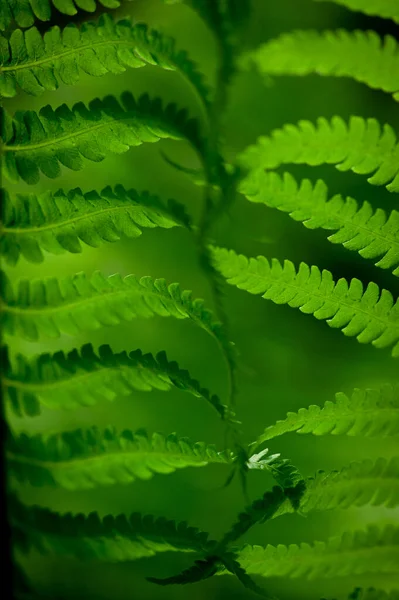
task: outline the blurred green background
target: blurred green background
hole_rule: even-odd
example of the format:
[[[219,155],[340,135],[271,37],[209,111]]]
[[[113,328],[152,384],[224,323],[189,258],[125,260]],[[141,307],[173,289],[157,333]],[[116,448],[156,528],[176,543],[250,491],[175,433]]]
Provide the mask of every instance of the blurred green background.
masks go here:
[[[297,310],[273,304],[226,286],[225,305],[231,320],[231,335],[240,353],[238,412],[245,442],[249,442],[269,424],[290,410],[332,399],[334,393],[393,381],[398,368],[388,351],[362,345]],[[313,77],[264,81],[254,72],[235,77],[225,118],[225,154],[229,159],[259,136],[285,123],[332,115],[375,117],[398,128],[399,106],[389,97],[348,80]],[[167,476],[157,475],[150,481],[83,492],[22,487],[18,489],[25,503],[37,503],[62,511],[97,511],[101,514],[138,511],[189,522],[219,537],[246,505],[237,479],[226,489],[223,485],[229,471],[218,465],[204,469],[188,469]],[[173,575],[192,561],[176,554],[165,554],[153,559],[115,565],[97,564],[33,555],[23,561],[32,580],[50,595],[60,589],[78,598],[90,595],[99,599],[178,600],[191,596],[192,600],[243,599],[253,597],[232,577],[220,577],[189,587],[160,588],[146,582],[144,577]],[[215,241],[245,254],[303,261],[331,270],[336,278],[357,276],[365,283],[372,280],[398,294],[398,282],[356,254],[329,243],[324,232],[308,230],[280,213],[238,197],[231,211],[212,229]],[[21,259],[16,268],[7,269],[11,277],[73,274],[77,271],[149,275],[175,282],[212,304],[209,287],[198,265],[195,245],[188,232],[178,229],[145,231],[140,238],[86,250],[80,255],[47,256],[43,264],[34,266]],[[12,420],[16,428],[28,432],[71,429],[96,425],[177,433],[224,447],[223,427],[208,406],[178,391],[137,393],[109,404],[68,412],[45,412],[37,419]],[[91,340],[95,347],[107,342],[115,351],[140,349],[155,353],[162,350],[213,391],[226,398],[226,371],[221,357],[211,338],[188,322],[159,318],[139,320],[76,338],[65,337],[48,343],[17,343],[6,339],[13,350],[31,354],[62,348],[67,350]],[[64,169],[61,178],[53,181],[43,177],[34,191],[81,188],[84,192],[120,183],[128,188],[147,189],[165,199],[172,197],[184,203],[195,219],[200,215],[204,192],[165,162],[160,151],[188,166],[196,166],[186,145],[163,141],[135,148],[121,156],[111,156],[99,164],[88,163],[83,171],[76,173]],[[199,114],[193,93],[178,74],[147,67],[101,78],[83,77],[78,87],[61,86],[58,91],[35,98],[22,94],[3,103],[10,112],[89,100],[130,90],[136,97],[145,92],[188,107],[194,117]],[[242,48],[250,48],[282,32],[300,28],[331,29],[373,28],[384,34],[390,24],[351,13],[337,6],[305,0],[253,0],[252,19],[241,35]],[[176,37],[178,47],[186,49],[213,83],[217,62],[216,46],[211,34],[197,16],[184,5],[167,6],[158,0],[132,0],[113,13],[115,17],[130,16]],[[392,441],[288,435],[269,444],[271,450],[292,458],[306,476],[320,469],[340,468],[352,460],[393,455],[396,447]],[[366,508],[354,511],[313,514],[307,519],[291,514],[254,529],[244,539],[250,543],[295,543],[320,539],[373,522],[399,521],[399,512]],[[370,187],[364,177],[327,168],[290,167],[296,177],[325,178],[332,194],[340,192],[390,211],[397,200],[384,188]],[[351,586],[350,580],[290,581],[271,579],[267,588],[283,600],[346,596]],[[254,471],[248,479],[251,500],[261,495],[273,484],[267,474]],[[362,577],[356,583],[368,585],[372,580]],[[66,24],[70,19],[61,17],[53,23]],[[29,187],[22,184],[12,189],[23,192]],[[93,18],[81,13],[74,20]]]

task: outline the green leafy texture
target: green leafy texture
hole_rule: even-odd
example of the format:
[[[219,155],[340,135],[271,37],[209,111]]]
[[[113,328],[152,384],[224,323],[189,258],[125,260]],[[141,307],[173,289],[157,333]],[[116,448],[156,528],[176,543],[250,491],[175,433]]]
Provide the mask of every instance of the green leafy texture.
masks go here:
[[[217,452],[214,447],[201,443],[195,443],[174,434],[167,436],[155,432],[150,439],[143,430],[135,433],[128,430],[118,433],[112,427],[103,431],[94,427],[87,430],[77,430],[60,434],[28,436],[24,434],[16,436],[10,434],[7,441],[6,456],[9,474],[21,482],[37,486],[60,486],[68,490],[89,489],[99,486],[131,483],[137,479],[148,480],[156,473],[168,474],[180,469],[190,467],[203,467],[213,463],[228,463],[232,460],[228,452]]]
[[[71,86],[79,81],[81,71],[97,77],[110,72],[117,74],[123,73],[127,67],[142,67],[148,64],[181,73],[191,84],[204,103],[208,103],[209,91],[195,65],[188,57],[186,52],[176,50],[174,40],[148,28],[145,24],[133,24],[127,19],[116,22],[108,15],[102,15],[98,23],[84,22],[79,28],[71,23],[62,30],[57,26],[53,27],[42,36],[35,27],[24,32],[17,29],[11,34],[9,42],[0,36],[0,94],[6,97],[13,97],[17,92],[17,85],[29,94],[39,95],[45,91],[58,89],[59,81]]]
[[[3,214],[0,245],[0,253],[9,264],[15,265],[21,255],[30,262],[37,263],[44,261],[43,251],[58,255],[65,252],[78,253],[82,251],[81,242],[93,247],[98,247],[106,242],[114,242],[125,236],[132,238],[140,236],[143,228],[189,226],[189,221],[183,206],[171,199],[166,206],[156,197],[147,192],[139,192],[125,189],[120,184],[113,189],[108,186],[99,193],[95,191],[84,193],[78,188],[67,192],[60,190],[54,193],[48,191],[41,194],[18,194],[14,196],[4,194],[2,205]]]
[[[380,589],[370,588],[366,589],[356,588],[353,593],[349,596],[348,600],[399,600],[399,591],[395,590],[391,590],[390,593]]]
[[[378,208],[375,212],[369,202],[364,202],[360,208],[356,200],[350,197],[344,199],[339,193],[328,200],[328,189],[324,181],[318,180],[314,185],[309,179],[303,179],[299,185],[292,175],[286,172],[282,177],[274,172],[266,173],[260,170],[251,172],[246,179],[242,180],[240,190],[250,202],[259,203],[288,213],[293,220],[302,222],[309,229],[319,228],[338,231],[328,237],[329,242],[343,244],[347,249],[357,251],[365,258],[370,259],[382,256],[376,264],[382,268],[394,268],[393,274],[399,277],[399,213],[394,210],[387,216],[384,210]]]
[[[21,415],[24,406],[29,405],[33,402],[39,402],[52,409],[72,409],[82,406],[93,406],[99,402],[112,401],[119,397],[130,395],[133,390],[150,391],[154,389],[166,391],[176,387],[208,402],[223,418],[227,417],[227,411],[217,396],[212,394],[191,377],[187,370],[181,370],[177,363],[168,361],[165,352],[158,353],[155,359],[151,354],[144,354],[139,350],[115,353],[108,345],[100,346],[97,355],[91,344],[86,344],[79,350],[75,349],[67,354],[61,351],[51,354],[42,354],[30,360],[21,355],[16,356],[15,367],[3,372],[3,383],[16,413]]]
[[[291,261],[285,260],[282,265],[276,258],[269,261],[263,256],[249,259],[230,250],[212,247],[212,254],[215,267],[226,279],[228,283],[253,294],[262,294],[263,298],[271,300],[277,304],[287,304],[326,322],[331,327],[341,329],[346,336],[354,336],[361,343],[371,343],[378,348],[384,348],[395,344],[391,354],[395,357],[399,357],[399,301],[394,302],[391,292],[384,289],[380,291],[379,287],[373,282],[369,283],[365,291],[359,279],[352,279],[349,284],[343,277],[335,282],[330,272],[302,263],[297,271]]]
[[[42,280],[34,279],[21,279],[15,291],[4,273],[0,273],[1,308],[0,315],[4,333],[35,341],[41,336],[57,338],[62,334],[77,335],[82,332],[131,321],[134,317],[171,316],[180,319],[190,319],[215,339],[227,364],[235,360],[235,348],[227,338],[222,324],[214,320],[213,314],[204,306],[204,301],[200,299],[193,300],[191,290],[181,291],[178,282],[167,285],[164,279],[153,279],[147,276],[139,278],[131,274],[124,278],[117,274],[106,277],[96,270],[89,278],[84,272],[59,280],[53,276]]]
[[[201,143],[198,136],[198,125],[196,121],[188,119],[186,110],[178,110],[175,104],[169,104],[165,109],[160,99],[151,100],[146,93],[136,101],[128,91],[121,95],[121,104],[112,96],[106,96],[104,100],[96,99],[89,103],[88,108],[80,101],[70,109],[64,104],[54,110],[49,105],[41,109],[38,114],[32,111],[17,112],[14,119],[3,113],[3,167],[9,179],[16,182],[21,178],[30,185],[39,182],[41,172],[50,178],[57,178],[61,173],[60,164],[75,171],[81,170],[84,166],[84,159],[100,163],[109,153],[122,154],[130,148],[146,142],[156,142],[163,138],[169,138],[177,140],[188,140],[201,154]]]
[[[0,30],[6,30],[14,19],[20,27],[30,27],[37,19],[41,21],[49,21],[51,17],[52,6],[62,13],[71,16],[77,14],[79,9],[92,13],[97,9],[97,0],[1,0],[0,7]],[[98,0],[99,3],[106,8],[117,8],[122,3],[118,0]]]
[[[325,542],[315,542],[311,545],[304,543],[298,546],[294,544],[288,546],[280,545],[276,547],[269,545],[265,548],[258,546],[246,546],[237,553],[237,560],[249,575],[260,575],[264,577],[282,577],[315,579],[324,577],[328,578],[377,573],[396,574],[399,557],[399,527],[389,525],[381,529],[376,526],[371,526],[365,531],[346,532],[340,537],[334,537]]]
[[[399,23],[399,8],[397,0],[313,0],[316,2],[333,2],[354,11],[362,12],[368,15],[391,19],[397,23]]]
[[[342,171],[351,170],[358,174],[373,174],[367,181],[374,185],[386,185],[388,190],[399,192],[399,148],[393,128],[387,124],[382,127],[376,119],[366,119],[353,115],[347,124],[341,117],[335,116],[330,121],[324,118],[317,119],[316,125],[309,121],[301,120],[297,125],[287,124],[281,129],[274,130],[269,137],[261,136],[255,145],[250,146],[241,153],[239,160],[242,167],[248,170],[261,168],[271,170],[288,163],[312,165],[332,164]]]
[[[307,408],[301,408],[297,413],[289,412],[286,419],[278,421],[265,429],[264,433],[258,438],[256,445],[289,432],[296,432],[300,434],[311,434],[321,436],[330,434],[355,436],[376,437],[394,436],[399,434],[399,386],[384,385],[380,390],[365,390],[355,389],[350,397],[343,393],[337,393],[335,402],[327,401],[323,407],[312,405]]]
[[[336,31],[326,31],[300,30],[285,34],[262,45],[257,49],[244,54],[239,61],[240,68],[247,69],[254,65],[260,73],[272,76],[290,75],[299,76],[314,74],[325,76],[350,77],[371,87],[392,94],[394,99],[399,101],[399,50],[397,42],[390,34],[381,39],[375,31],[363,31],[359,30],[351,32],[341,29]]]
[[[129,518],[122,514],[115,517],[109,515],[101,520],[96,512],[86,516],[82,514],[73,515],[69,513],[63,515],[35,506],[27,507],[15,500],[10,503],[10,521],[17,536],[16,545],[23,551],[27,551],[32,547],[44,554],[54,553],[58,555],[82,559],[115,562],[127,561],[152,556],[160,552],[203,552],[211,549],[212,545],[206,534],[182,522],[178,523],[162,518],[156,518],[133,513]]]

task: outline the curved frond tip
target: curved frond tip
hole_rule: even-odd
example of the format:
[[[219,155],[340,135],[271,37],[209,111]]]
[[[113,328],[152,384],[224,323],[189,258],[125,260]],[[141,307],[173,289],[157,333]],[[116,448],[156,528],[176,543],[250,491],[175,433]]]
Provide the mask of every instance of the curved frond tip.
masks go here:
[[[328,189],[324,181],[318,180],[315,185],[307,178],[298,183],[290,173],[284,173],[282,177],[277,173],[260,170],[251,172],[240,184],[240,190],[251,202],[264,204],[269,207],[288,213],[293,220],[302,222],[304,226],[310,229],[320,228],[337,231],[326,238],[332,243],[339,244],[350,250],[358,251],[361,256],[368,259],[380,257],[376,266],[385,269],[395,267],[393,274],[399,277],[399,213],[394,210],[387,216],[383,209],[374,210],[368,201],[364,202],[359,209],[357,201],[350,197],[344,198],[338,194],[328,199]]]
[[[296,413],[292,412],[288,413],[286,419],[280,420],[266,428],[254,445],[258,445],[264,442],[289,432],[296,432],[300,434],[327,435],[342,435],[372,437],[394,436],[399,434],[399,386],[385,385],[379,390],[366,389],[366,390],[357,389],[349,396],[343,393],[337,393],[335,402],[328,401],[321,407],[313,404],[307,408],[302,408]]]
[[[391,293],[385,289],[381,291],[375,283],[369,283],[366,290],[358,279],[352,279],[349,283],[343,278],[335,282],[330,272],[301,262],[298,271],[290,260],[285,260],[282,265],[276,258],[269,261],[263,256],[249,259],[230,250],[212,247],[211,251],[215,268],[225,277],[228,283],[253,294],[261,294],[263,298],[271,300],[277,304],[287,304],[326,322],[331,327],[341,329],[346,336],[355,337],[361,343],[371,343],[378,348],[393,346],[392,353],[394,357],[399,357],[399,300],[394,301]]]
[[[331,2],[340,5],[353,11],[357,11],[372,16],[390,19],[399,24],[399,6],[397,0],[312,0],[315,2]]]
[[[315,124],[309,121],[300,121],[297,125],[287,124],[283,128],[274,130],[269,136],[261,136],[256,143],[243,151],[239,157],[242,167],[247,170],[258,169],[275,169],[285,164],[307,164],[311,166],[331,164],[341,171],[351,170],[358,174],[371,175],[367,181],[374,185],[386,185],[387,190],[399,192],[399,145],[393,128],[389,124],[382,125],[374,118],[367,119],[357,116],[352,116],[347,124],[341,117],[336,116],[329,120],[320,117]]]
[[[110,562],[121,562],[152,556],[160,552],[209,552],[215,543],[208,540],[208,534],[189,526],[185,522],[177,523],[173,521],[148,515],[143,516],[135,512],[128,517],[122,514],[117,516],[108,515],[102,519],[94,512],[88,515],[67,513],[61,514],[36,506],[26,506],[15,499],[10,502],[10,522],[16,534],[16,545],[24,552],[33,547],[43,554],[55,552],[59,555],[78,558],[84,560],[98,560]]]
[[[245,69],[254,64],[259,72],[266,75],[275,76],[289,75],[300,76],[315,74],[326,76],[349,77],[376,89],[393,94],[393,98],[399,102],[399,47],[395,39],[389,35],[382,39],[373,31],[350,31],[342,30],[321,32],[310,30],[303,30],[284,34],[277,38],[242,56],[239,62],[241,67]]]
[[[109,186],[100,192],[92,191],[84,193],[78,188],[67,192],[60,190],[54,193],[5,195],[2,203],[3,221],[2,234],[0,242],[0,253],[9,264],[15,265],[22,254],[26,260],[36,263],[44,261],[43,251],[55,254],[67,252],[78,253],[82,251],[81,242],[95,248],[106,242],[114,242],[125,236],[132,238],[140,236],[143,228],[189,226],[189,219],[183,206],[171,199],[166,206],[158,198],[148,193],[125,189],[120,184],[113,189]]]
[[[97,2],[105,8],[116,8],[120,6],[121,0],[1,0],[0,5],[0,30],[4,30],[8,28],[14,18],[20,27],[29,27],[34,24],[35,19],[42,21],[49,21],[51,17],[53,7],[61,13],[67,15],[73,16],[77,13],[79,9],[87,12],[92,13],[96,10],[98,6]]]
[[[142,24],[133,25],[131,21],[126,19],[116,22],[108,15],[102,15],[98,23],[85,22],[78,28],[73,23],[61,30],[58,26],[52,27],[42,36],[35,26],[24,32],[18,29],[13,31],[9,40],[0,36],[0,94],[6,97],[13,97],[17,92],[17,86],[29,94],[39,95],[45,91],[57,89],[60,82],[73,86],[79,81],[81,72],[94,76],[101,76],[107,73],[123,73],[127,67],[137,68],[148,64],[181,73],[194,88],[204,103],[208,103],[209,90],[203,81],[202,75],[184,51],[176,51],[174,39],[166,37]]]
[[[7,443],[6,457],[10,475],[21,482],[27,482],[35,486],[60,486],[68,490],[89,489],[99,486],[130,483],[137,479],[148,480],[155,474],[168,474],[180,469],[190,467],[203,467],[213,463],[227,464],[231,462],[231,457],[228,452],[217,452],[214,447],[203,443],[195,443],[174,434],[167,436],[157,433],[149,438],[144,431],[132,432],[127,430],[118,434],[112,427],[102,431],[94,427],[88,430],[79,430],[47,436],[42,435],[28,436],[24,434],[16,436],[10,434]]]
[[[128,353],[124,352],[114,353],[108,345],[100,346],[97,355],[91,344],[86,344],[79,350],[74,350],[66,354],[60,351],[53,354],[42,354],[35,358],[28,359],[21,355],[16,356],[14,369],[10,364],[3,372],[3,384],[16,414],[24,413],[24,407],[38,402],[52,409],[72,409],[82,406],[91,406],[103,401],[114,401],[117,397],[130,395],[133,390],[144,391],[159,390],[166,391],[174,387],[180,389],[206,401],[217,411],[222,418],[227,418],[227,409],[216,395],[212,394],[191,377],[188,371],[181,369],[177,363],[169,361],[164,352],[159,352],[155,358],[150,354],[144,354],[139,350]]]
[[[202,143],[199,137],[197,120],[189,119],[186,110],[178,110],[174,103],[164,107],[160,99],[150,99],[146,93],[136,101],[130,93],[126,92],[121,95],[121,103],[113,95],[91,101],[87,108],[81,101],[70,109],[64,104],[53,110],[49,105],[42,108],[38,114],[33,111],[17,112],[14,119],[3,111],[3,169],[8,178],[13,181],[21,179],[30,184],[39,182],[41,172],[49,178],[57,178],[61,173],[60,164],[76,172],[84,167],[84,159],[95,162],[100,162],[109,154],[123,154],[132,147],[166,138],[189,141],[198,153],[202,156]]]

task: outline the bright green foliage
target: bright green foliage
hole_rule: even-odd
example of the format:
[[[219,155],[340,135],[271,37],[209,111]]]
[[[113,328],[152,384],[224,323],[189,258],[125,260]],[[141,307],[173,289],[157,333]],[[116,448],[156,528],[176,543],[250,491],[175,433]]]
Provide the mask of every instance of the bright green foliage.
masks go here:
[[[351,10],[362,12],[368,15],[391,19],[397,23],[399,23],[399,8],[397,0],[313,0],[316,2],[333,2]]]
[[[0,252],[8,263],[15,266],[21,254],[30,262],[38,263],[44,260],[43,251],[55,254],[60,254],[65,252],[78,253],[82,251],[81,242],[95,248],[106,242],[114,242],[120,240],[123,235],[132,238],[140,236],[143,228],[189,226],[188,218],[182,205],[170,199],[167,206],[148,192],[138,192],[134,190],[125,190],[120,184],[113,189],[109,186],[100,192],[92,191],[84,193],[78,188],[67,192],[60,190],[55,193],[49,191],[41,194],[19,194],[12,196],[5,194],[2,205],[3,219],[2,235],[0,243]]]
[[[199,151],[201,144],[198,136],[197,121],[188,119],[186,110],[179,111],[173,103],[164,108],[160,99],[151,100],[146,93],[136,101],[130,93],[126,92],[121,95],[121,104],[112,96],[107,96],[103,100],[97,99],[90,102],[88,108],[81,102],[75,104],[71,110],[64,104],[53,110],[49,105],[41,109],[39,114],[32,111],[18,112],[13,120],[5,113],[3,128],[4,154],[3,167],[7,176],[13,181],[17,181],[21,178],[29,184],[38,183],[41,172],[51,178],[57,178],[61,173],[60,163],[71,170],[81,170],[84,166],[84,159],[100,163],[109,153],[122,154],[131,147],[165,138],[180,140],[189,140]]]
[[[385,385],[379,390],[365,390],[355,389],[350,397],[343,393],[337,393],[335,402],[327,401],[322,408],[314,404],[307,408],[302,408],[296,413],[290,412],[284,420],[279,421],[265,429],[264,433],[258,438],[256,445],[289,432],[296,432],[300,434],[310,433],[314,435],[341,435],[374,437],[394,436],[399,434],[399,386]]]
[[[319,32],[311,30],[306,30],[287,33],[274,40],[270,41],[256,49],[245,54],[240,61],[240,66],[245,69],[254,64],[259,71],[263,74],[274,76],[285,75],[296,75],[300,76],[312,74],[353,78],[358,81],[364,83],[370,87],[392,93],[395,100],[399,100],[399,50],[397,42],[392,36],[388,35],[382,40],[374,31],[357,31],[351,32],[343,30]]]
[[[6,30],[14,18],[20,27],[30,27],[36,19],[43,21],[49,21],[51,16],[52,6],[62,13],[68,15],[75,15],[80,9],[91,13],[95,11],[98,5],[96,0],[1,0],[0,7],[0,30]],[[121,4],[120,0],[97,0],[104,8],[117,8]]]
[[[238,560],[241,566],[251,575],[261,575],[265,577],[289,577],[293,578],[304,577],[310,579],[325,577],[329,578],[368,573],[397,573],[397,567],[399,560],[399,527],[388,526],[383,529],[371,525],[366,531],[347,532],[340,537],[331,538],[326,542],[316,542],[311,545],[303,543],[299,546],[293,544],[289,546],[280,545],[276,547],[270,545],[265,548],[258,546],[247,546],[238,552]]]
[[[260,137],[255,145],[248,147],[239,157],[241,165],[246,169],[275,169],[282,165],[291,163],[312,165],[332,164],[342,171],[351,170],[358,174],[374,174],[367,180],[374,185],[385,185],[391,191],[399,191],[399,148],[393,128],[387,124],[382,127],[376,119],[366,119],[353,115],[347,124],[341,117],[335,116],[330,121],[322,117],[318,119],[316,125],[308,121],[300,121],[297,125],[287,124],[281,129],[274,130],[268,137],[264,136]]]
[[[322,228],[328,230],[337,230],[327,238],[333,243],[343,244],[347,249],[358,251],[361,256],[368,259],[381,257],[376,264],[382,268],[395,268],[394,275],[399,276],[399,213],[394,210],[387,216],[384,210],[378,208],[375,212],[369,202],[365,201],[359,209],[357,201],[350,197],[344,199],[339,193],[328,199],[328,189],[324,181],[318,180],[314,185],[309,179],[304,179],[299,184],[289,172],[281,176],[273,172],[267,173],[260,169],[259,171],[253,171],[241,182],[240,191],[252,202],[261,203],[289,214],[292,219],[302,222],[309,229]]]
[[[360,280],[352,279],[349,284],[344,278],[334,282],[331,272],[301,263],[297,272],[291,261],[285,260],[282,265],[276,258],[269,261],[262,256],[249,259],[230,250],[212,247],[212,255],[215,268],[226,278],[227,282],[253,294],[259,294],[277,304],[287,304],[315,317],[326,321],[330,327],[341,329],[346,336],[355,336],[360,343],[371,343],[378,348],[384,348],[395,344],[391,355],[399,357],[399,301],[394,302],[392,295],[387,289],[381,291],[375,283],[369,283],[365,291]]]
[[[70,24],[62,30],[57,26],[51,28],[42,36],[35,26],[24,32],[18,29],[14,30],[9,41],[0,36],[0,93],[4,96],[15,96],[18,86],[27,93],[38,95],[47,90],[57,90],[60,81],[69,85],[74,85],[79,81],[81,71],[94,76],[100,76],[109,72],[117,74],[125,71],[127,67],[137,68],[147,64],[159,66],[164,69],[178,71],[191,83],[204,102],[207,102],[208,90],[194,64],[184,52],[176,51],[174,40],[163,36],[156,31],[150,30],[143,24],[134,25],[127,19],[116,22],[108,15],[103,15],[98,23],[90,22],[83,23],[80,28]]]
[[[130,395],[133,390],[150,391],[154,389],[166,391],[174,387],[188,392],[198,398],[202,398],[213,406],[223,419],[226,415],[226,410],[217,396],[212,394],[191,377],[187,370],[181,370],[177,363],[168,361],[165,353],[160,351],[155,358],[150,354],[145,355],[139,350],[115,353],[106,345],[100,346],[97,355],[91,344],[86,344],[79,350],[74,350],[68,353],[42,354],[30,360],[21,355],[16,356],[14,369],[5,370],[3,382],[15,412],[20,415],[25,406],[30,406],[39,402],[52,409],[74,409],[80,406],[91,406],[103,401],[113,401],[119,397]]]
[[[26,551],[33,547],[43,554],[55,552],[63,556],[74,557],[81,559],[100,560],[114,562],[133,560],[144,557],[149,557],[161,552],[199,552],[211,549],[212,545],[206,534],[182,522],[178,523],[162,518],[155,518],[134,513],[128,517],[124,515],[113,516],[109,515],[102,519],[95,513],[73,515],[69,513],[63,515],[35,506],[27,507],[15,500],[10,502],[10,520],[18,533],[17,542],[21,549]]]
[[[167,436],[157,433],[149,438],[143,430],[136,433],[126,430],[119,434],[112,427],[102,431],[96,428],[46,436],[38,435],[30,437],[24,434],[17,436],[9,436],[7,444],[7,457],[10,474],[21,482],[27,482],[36,486],[52,485],[71,490],[94,488],[98,486],[130,483],[137,479],[148,480],[156,473],[169,474],[178,469],[189,467],[202,467],[212,463],[229,463],[231,459],[228,452],[217,452],[214,447],[201,443],[194,443],[186,438],[180,438],[174,434]]]

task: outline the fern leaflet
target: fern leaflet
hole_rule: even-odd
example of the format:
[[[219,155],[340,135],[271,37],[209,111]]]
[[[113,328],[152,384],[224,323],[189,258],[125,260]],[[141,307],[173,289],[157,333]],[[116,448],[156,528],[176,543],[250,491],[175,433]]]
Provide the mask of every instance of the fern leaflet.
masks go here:
[[[376,119],[371,118],[367,120],[357,116],[352,116],[347,124],[341,117],[335,116],[330,121],[324,118],[318,118],[316,125],[308,121],[300,121],[297,125],[287,124],[281,129],[274,130],[269,137],[263,136],[258,139],[257,144],[248,147],[239,157],[242,167],[249,170],[261,168],[266,169],[275,169],[282,165],[291,163],[312,165],[332,164],[342,171],[351,170],[358,174],[373,174],[367,181],[374,185],[386,185],[388,190],[399,192],[399,148],[394,131],[390,125],[386,124],[382,127]]]
[[[88,516],[56,513],[50,510],[34,506],[28,507],[15,500],[10,505],[10,519],[18,535],[16,541],[21,550],[26,551],[33,547],[43,554],[54,552],[66,556],[76,557],[80,559],[98,560],[114,562],[133,560],[144,557],[150,557],[160,552],[203,552],[211,549],[213,543],[208,540],[208,535],[182,522],[178,523],[162,518],[155,518],[134,513],[128,517],[122,514],[115,517],[110,515],[100,519],[97,513],[92,513]]]
[[[14,18],[20,27],[30,27],[36,19],[43,21],[48,21],[51,17],[51,7],[53,6],[61,13],[72,16],[76,14],[79,9],[89,12],[93,12],[97,9],[97,4],[96,0],[2,0],[0,4],[0,30],[4,30],[8,28]],[[99,3],[106,8],[117,8],[121,4],[120,0],[98,0]]]
[[[318,180],[314,186],[309,179],[303,179],[299,185],[290,173],[284,173],[283,177],[274,172],[266,173],[262,170],[253,171],[241,183],[240,191],[252,202],[261,203],[289,214],[292,219],[302,222],[309,229],[321,228],[338,231],[328,237],[329,242],[343,244],[347,249],[358,251],[361,256],[368,259],[382,256],[375,265],[384,268],[396,267],[392,274],[399,276],[399,213],[394,210],[387,217],[385,211],[381,209],[374,210],[368,201],[364,202],[359,210],[357,201],[349,197],[345,199],[338,193],[328,200],[328,188],[322,180]]]
[[[333,2],[354,11],[362,12],[368,15],[391,19],[397,23],[399,23],[399,9],[397,0],[312,0],[316,2]]]
[[[319,436],[331,434],[336,435],[363,436],[371,437],[376,436],[394,436],[399,434],[399,386],[385,385],[379,390],[365,390],[355,389],[350,397],[343,393],[337,393],[335,402],[327,401],[322,408],[314,404],[307,408],[302,408],[296,413],[290,412],[284,420],[279,421],[265,429],[264,433],[258,438],[256,445],[289,432],[296,432],[300,434],[310,433]]]
[[[46,436],[41,435],[29,436],[22,434],[18,436],[8,435],[6,455],[9,473],[21,482],[26,482],[36,486],[59,486],[68,490],[89,489],[100,485],[129,484],[136,479],[149,480],[155,473],[168,474],[182,468],[207,466],[212,463],[231,463],[231,455],[227,452],[217,452],[214,447],[201,443],[194,443],[187,439],[172,434],[167,437],[157,432],[149,438],[144,431],[132,432],[128,430],[118,433],[112,427],[102,431],[94,427],[88,430],[79,430]]]
[[[81,406],[91,406],[102,401],[112,401],[121,396],[131,395],[132,390],[149,391],[155,389],[167,391],[174,386],[210,403],[223,419],[227,416],[226,409],[217,396],[212,394],[191,377],[188,371],[180,369],[177,363],[168,361],[165,353],[160,351],[155,358],[150,354],[145,355],[140,351],[114,353],[108,345],[101,346],[96,354],[91,344],[86,344],[79,351],[75,349],[66,355],[61,351],[54,354],[42,354],[30,361],[19,354],[15,360],[16,368],[4,371],[3,384],[7,392],[15,411],[20,414],[24,406],[39,402],[53,409],[71,409]]]
[[[82,251],[81,242],[95,248],[106,242],[114,242],[125,236],[132,238],[140,236],[143,228],[189,226],[189,220],[182,205],[173,200],[169,200],[167,207],[156,197],[147,192],[138,192],[134,190],[126,190],[119,184],[113,189],[109,186],[100,192],[92,191],[84,193],[78,188],[65,193],[61,190],[54,193],[48,191],[41,194],[18,194],[12,197],[5,193],[3,200],[3,214],[0,247],[0,253],[9,264],[15,265],[22,254],[26,260],[36,263],[44,261],[43,251],[55,254],[60,254],[65,252],[78,253]]]
[[[340,537],[334,537],[325,542],[316,542],[311,545],[303,543],[299,546],[293,544],[289,546],[280,545],[276,547],[269,545],[265,548],[258,546],[247,546],[238,552],[237,558],[241,566],[251,575],[260,575],[264,577],[284,577],[296,578],[301,577],[309,579],[324,577],[328,578],[367,573],[396,573],[399,559],[399,527],[387,526],[381,530],[375,526],[371,526],[365,531],[346,532]]]
[[[100,76],[109,72],[117,74],[125,71],[127,67],[137,68],[148,64],[179,72],[189,81],[205,104],[207,104],[209,91],[195,65],[188,57],[186,53],[177,51],[174,40],[166,37],[142,24],[132,25],[131,21],[126,19],[116,22],[108,15],[102,15],[98,23],[84,22],[79,29],[73,23],[62,30],[57,26],[53,27],[42,36],[35,27],[24,32],[18,29],[12,32],[9,42],[0,36],[0,93],[7,97],[15,96],[18,86],[27,93],[38,95],[47,90],[57,90],[60,81],[68,85],[75,85],[79,80],[81,71],[94,76]]]
[[[312,74],[352,78],[369,86],[393,94],[393,98],[399,102],[399,49],[396,40],[388,34],[383,40],[373,31],[350,31],[342,30],[318,32],[311,30],[290,32],[268,42],[257,49],[246,53],[240,60],[241,68],[248,69],[253,63],[263,75],[296,75],[300,76]]]
[[[18,181],[20,177],[29,184],[38,183],[41,172],[50,178],[56,178],[61,174],[60,163],[71,170],[81,170],[84,165],[83,158],[99,163],[110,153],[122,154],[130,148],[146,142],[156,142],[163,138],[189,141],[201,154],[201,143],[198,136],[197,121],[188,119],[185,110],[178,110],[175,104],[171,104],[164,108],[160,99],[151,100],[145,93],[137,102],[129,92],[122,93],[120,104],[114,96],[108,96],[102,100],[97,99],[90,102],[88,108],[82,103],[76,103],[71,110],[64,103],[54,111],[49,105],[41,109],[39,114],[29,111],[16,113],[14,120],[4,113],[3,134],[3,167],[8,177],[13,181]]]
[[[360,343],[371,343],[378,348],[384,348],[395,344],[392,351],[394,357],[399,357],[399,301],[394,302],[391,292],[384,289],[380,292],[379,287],[373,282],[369,283],[365,291],[361,282],[354,278],[349,283],[343,278],[334,283],[331,272],[301,263],[297,272],[291,261],[285,260],[282,265],[276,258],[269,263],[267,259],[261,256],[249,259],[230,250],[219,248],[212,248],[212,254],[215,267],[226,278],[228,283],[253,294],[262,294],[263,298],[269,299],[278,304],[287,304],[315,317],[326,321],[330,327],[339,328],[346,336],[355,336]]]

